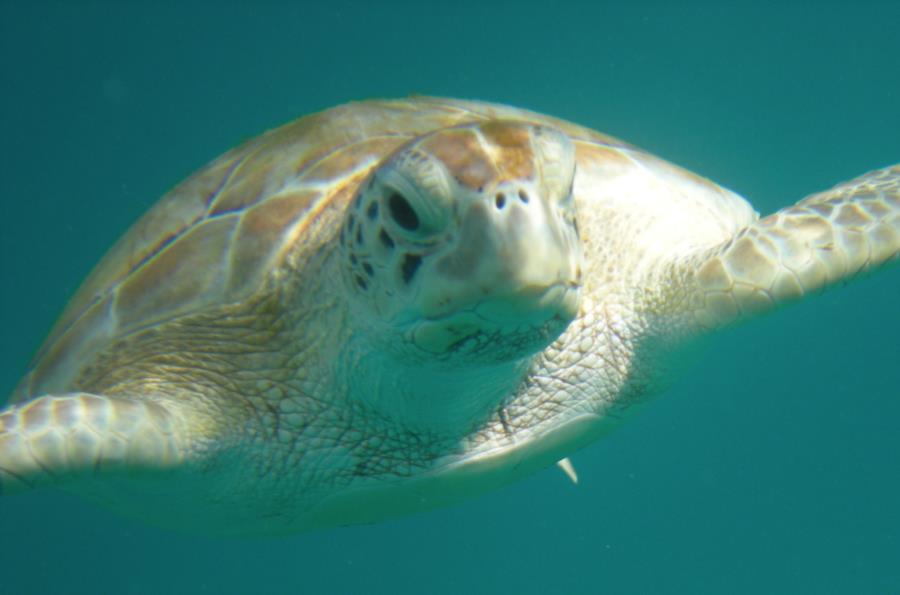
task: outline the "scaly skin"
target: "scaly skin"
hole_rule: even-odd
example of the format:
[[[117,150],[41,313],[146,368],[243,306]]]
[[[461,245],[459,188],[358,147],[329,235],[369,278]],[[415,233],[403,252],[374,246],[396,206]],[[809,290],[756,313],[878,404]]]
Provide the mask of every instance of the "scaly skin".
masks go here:
[[[101,474],[130,468],[164,469],[182,465],[186,453],[182,443],[185,433],[179,426],[182,421],[158,404],[103,397],[82,393],[42,397],[0,412],[0,449],[3,465],[0,469],[0,485],[9,493],[42,485],[51,485],[72,476],[83,475],[85,468],[90,468],[94,473]]]
[[[697,291],[693,297],[693,309],[701,326],[709,329],[770,310],[781,304],[798,299],[837,282],[843,282],[897,258],[900,253],[900,165],[871,172],[821,193],[816,194],[761,220],[742,230],[724,246],[715,250],[709,258],[702,259],[694,274]]]

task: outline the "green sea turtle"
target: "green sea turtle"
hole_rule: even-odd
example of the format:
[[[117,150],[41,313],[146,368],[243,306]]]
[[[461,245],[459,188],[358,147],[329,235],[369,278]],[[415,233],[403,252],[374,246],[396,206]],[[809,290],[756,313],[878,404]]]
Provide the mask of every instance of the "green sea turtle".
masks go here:
[[[370,521],[442,505],[500,486],[560,460],[571,474],[565,457],[608,431],[667,383],[694,339],[887,262],[900,254],[900,165],[882,169],[803,200],[761,220],[740,196],[618,140],[554,118],[495,104],[416,98],[347,104],[274,129],[226,154],[171,191],[118,242],[77,292],[0,416],[0,490],[6,494],[37,486],[56,486],[163,525],[210,533],[279,533]]]

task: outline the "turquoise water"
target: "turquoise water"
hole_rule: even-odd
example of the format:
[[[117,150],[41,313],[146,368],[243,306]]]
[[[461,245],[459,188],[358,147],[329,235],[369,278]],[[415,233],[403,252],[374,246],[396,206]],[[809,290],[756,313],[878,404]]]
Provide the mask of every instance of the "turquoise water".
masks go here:
[[[0,279],[0,393],[9,392],[78,282],[120,233],[174,183],[238,141],[296,116],[352,99],[422,93],[494,100],[551,113],[619,136],[741,192],[764,213],[868,169],[900,161],[900,4],[682,5],[465,4],[327,4],[243,8],[229,3],[104,5],[0,3]],[[555,468],[464,505],[387,523],[275,539],[229,540],[176,536],[120,518],[60,493],[37,493],[0,501],[0,593],[900,593],[900,267],[725,334],[689,376],[617,433],[573,457],[582,483],[573,487]]]

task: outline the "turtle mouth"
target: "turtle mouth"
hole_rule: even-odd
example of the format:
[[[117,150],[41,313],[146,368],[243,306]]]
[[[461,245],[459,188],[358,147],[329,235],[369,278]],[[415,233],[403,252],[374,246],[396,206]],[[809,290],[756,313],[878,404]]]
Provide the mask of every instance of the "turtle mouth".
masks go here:
[[[473,359],[489,363],[507,361],[532,355],[546,347],[561,334],[578,313],[580,284],[572,282],[559,282],[545,287],[527,287],[511,295],[491,296],[480,300],[468,307],[437,316],[425,317],[411,324],[405,333],[409,341],[425,354],[445,360],[457,357],[470,363]]]
[[[499,324],[513,324],[524,319],[546,318],[546,313],[551,313],[571,320],[577,314],[580,288],[580,284],[575,282],[558,282],[547,286],[531,286],[525,287],[510,296],[500,296],[480,301],[473,309],[475,313],[489,321],[493,321]]]

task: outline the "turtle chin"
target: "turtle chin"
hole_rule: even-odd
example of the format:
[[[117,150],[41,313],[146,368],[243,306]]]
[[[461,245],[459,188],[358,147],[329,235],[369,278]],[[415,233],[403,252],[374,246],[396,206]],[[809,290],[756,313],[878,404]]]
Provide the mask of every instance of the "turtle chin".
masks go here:
[[[447,314],[438,318],[426,318],[409,324],[403,333],[403,342],[412,348],[421,364],[429,367],[448,368],[478,365],[490,365],[523,359],[543,350],[562,334],[578,313],[580,290],[579,285],[558,283],[548,287],[520,291],[514,295],[483,300],[470,308]]]

